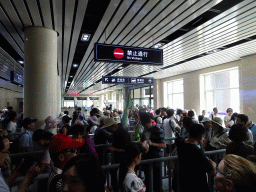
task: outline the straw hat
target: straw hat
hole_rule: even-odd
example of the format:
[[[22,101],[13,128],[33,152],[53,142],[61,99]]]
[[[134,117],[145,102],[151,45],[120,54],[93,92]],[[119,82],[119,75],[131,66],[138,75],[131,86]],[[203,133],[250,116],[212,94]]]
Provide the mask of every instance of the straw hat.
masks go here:
[[[209,117],[204,117],[202,121],[200,122],[202,123],[212,121]]]
[[[103,121],[103,126],[100,128],[106,128],[111,126],[117,124],[115,120],[112,118],[105,118]]]
[[[222,127],[223,121],[220,117],[215,117],[212,121],[212,123],[218,124],[218,125]]]
[[[101,111],[100,111],[96,114],[99,116],[104,116],[103,112]]]

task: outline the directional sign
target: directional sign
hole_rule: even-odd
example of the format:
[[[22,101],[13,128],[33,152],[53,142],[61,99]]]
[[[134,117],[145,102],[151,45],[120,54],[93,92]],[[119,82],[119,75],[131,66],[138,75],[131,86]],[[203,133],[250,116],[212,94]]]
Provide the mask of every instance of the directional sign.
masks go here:
[[[102,76],[102,84],[131,84],[135,85],[142,84],[153,85],[154,83],[154,78],[150,78],[136,77],[127,77],[111,76]]]
[[[128,47],[117,45],[97,44],[97,42],[94,46],[94,57],[95,61],[104,62],[102,61],[109,62],[127,63],[132,64],[146,64],[159,65],[163,65],[163,50],[161,49],[144,48],[138,47]]]

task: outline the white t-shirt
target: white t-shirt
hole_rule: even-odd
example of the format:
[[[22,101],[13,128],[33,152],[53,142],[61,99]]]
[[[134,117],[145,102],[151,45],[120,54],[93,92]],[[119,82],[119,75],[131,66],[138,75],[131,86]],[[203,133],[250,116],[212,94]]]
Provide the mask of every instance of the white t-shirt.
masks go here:
[[[7,126],[7,130],[11,132],[11,133],[15,133],[17,128],[17,123],[12,121],[10,121]]]
[[[140,178],[138,178],[136,174],[132,173],[127,173],[123,183],[124,189],[125,192],[136,192],[142,190],[145,192],[146,191],[146,187],[145,185]]]
[[[173,134],[172,127],[174,129],[179,126],[177,124],[172,118],[171,121],[172,128],[170,127],[169,120],[170,122],[170,118],[165,118],[167,119],[164,119],[163,125],[164,129],[164,133],[166,138],[169,137],[175,137],[174,132]],[[175,142],[172,140],[166,140],[166,144],[172,144]]]
[[[224,117],[224,121],[225,121],[229,122],[231,118],[231,116],[227,115],[225,116]]]
[[[212,121],[215,117],[218,117],[218,115],[210,114],[209,117]]]
[[[219,135],[221,134],[214,135],[214,136],[210,138],[210,145],[217,148],[217,149],[221,149],[223,147],[215,142],[218,141],[223,144],[227,144],[226,145],[232,141],[230,140],[227,133],[225,132],[223,135],[222,133],[220,137]]]
[[[253,135],[250,129],[248,129],[247,135],[249,139],[245,142],[253,143]]]

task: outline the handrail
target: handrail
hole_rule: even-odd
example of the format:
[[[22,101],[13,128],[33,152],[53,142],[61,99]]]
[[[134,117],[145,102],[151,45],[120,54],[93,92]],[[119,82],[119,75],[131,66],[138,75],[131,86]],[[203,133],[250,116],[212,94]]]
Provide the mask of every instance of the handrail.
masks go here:
[[[31,155],[40,154],[46,152],[43,150],[41,151],[37,151],[29,152],[21,153],[17,153],[9,154],[9,157],[13,158],[14,157],[26,155]]]

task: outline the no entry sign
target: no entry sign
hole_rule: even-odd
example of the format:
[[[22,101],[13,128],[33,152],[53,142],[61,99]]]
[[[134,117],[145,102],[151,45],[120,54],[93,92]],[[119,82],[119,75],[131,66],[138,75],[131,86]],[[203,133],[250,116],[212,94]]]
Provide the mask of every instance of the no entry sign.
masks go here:
[[[124,51],[120,48],[116,48],[114,51],[114,57],[117,59],[122,59],[124,56]]]
[[[159,65],[163,65],[163,50],[161,49],[144,48],[138,47],[129,47],[117,45],[100,44],[96,43],[94,49],[94,59],[95,61],[112,63],[113,62],[132,64],[144,64]]]

